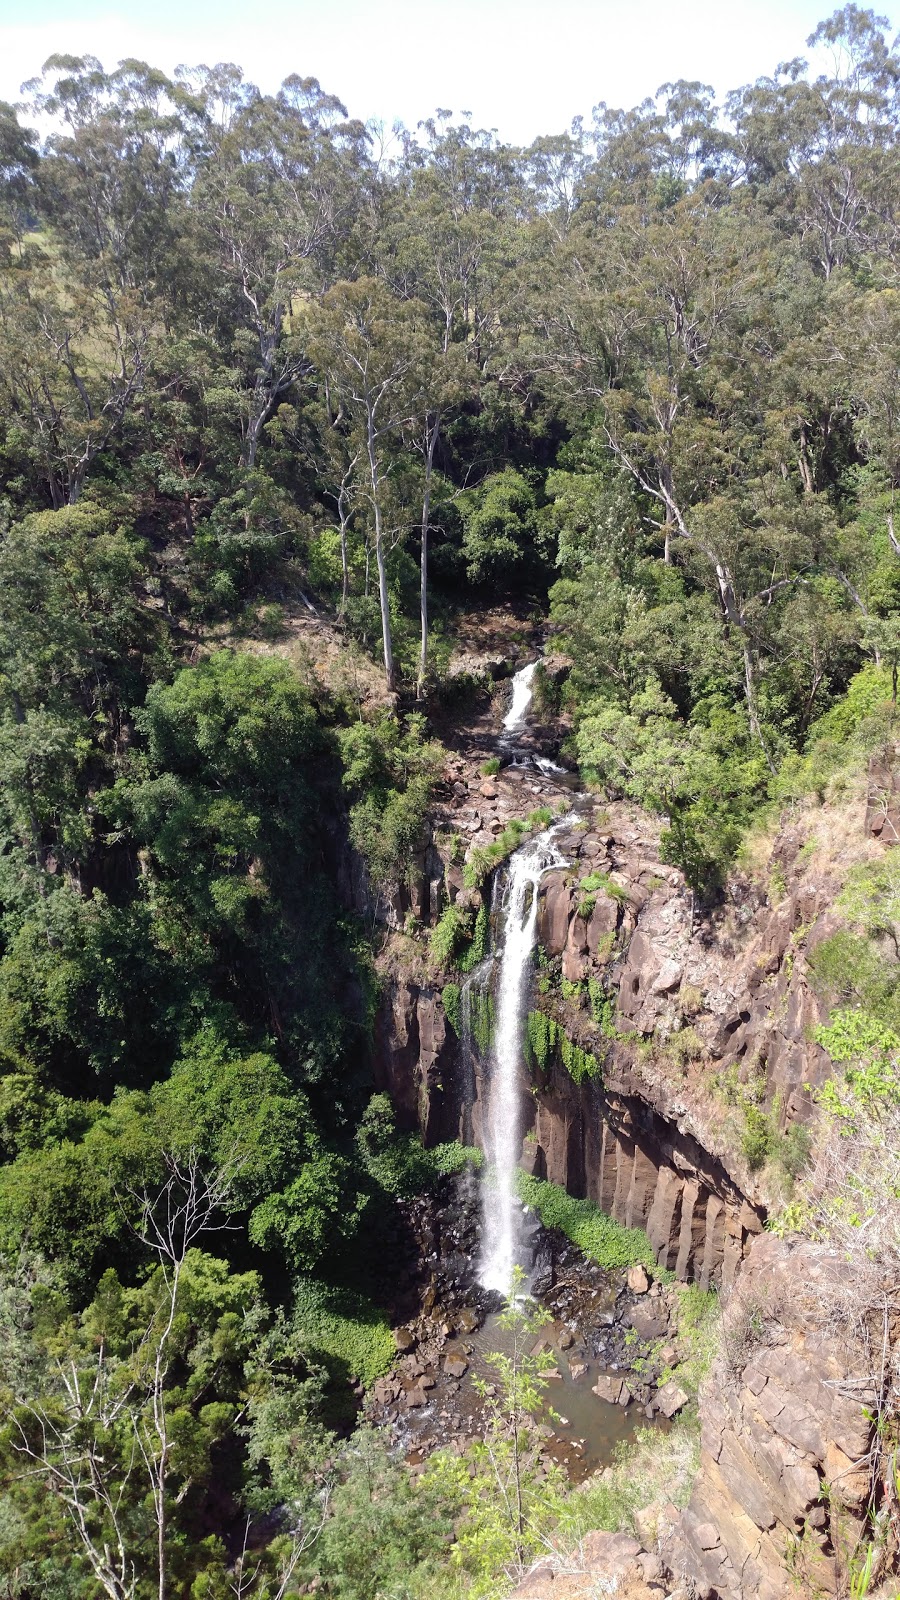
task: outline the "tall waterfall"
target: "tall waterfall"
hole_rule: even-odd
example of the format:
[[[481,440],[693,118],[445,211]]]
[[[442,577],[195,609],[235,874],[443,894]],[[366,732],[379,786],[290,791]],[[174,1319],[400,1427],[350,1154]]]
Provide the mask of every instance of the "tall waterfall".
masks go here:
[[[537,891],[540,878],[550,867],[564,864],[552,840],[558,823],[516,851],[510,860],[504,910],[490,1079],[489,1115],[486,1133],[487,1152],[494,1172],[483,1188],[483,1242],[479,1278],[484,1287],[509,1294],[514,1266],[519,1263],[522,1215],[516,1193],[516,1176],[522,1141],[520,1080],[529,962],[536,938]]]
[[[510,732],[520,727],[525,720],[525,716],[533,695],[533,677],[539,662],[535,661],[518,671],[512,678],[512,696],[509,709],[503,721],[503,727],[506,732]]]

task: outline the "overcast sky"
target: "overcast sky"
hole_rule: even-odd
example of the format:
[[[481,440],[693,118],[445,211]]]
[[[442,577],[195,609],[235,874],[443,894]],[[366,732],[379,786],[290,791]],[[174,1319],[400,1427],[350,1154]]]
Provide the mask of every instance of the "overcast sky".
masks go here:
[[[0,98],[16,100],[22,81],[36,74],[51,52],[94,53],[108,69],[124,56],[136,56],[169,71],[178,64],[235,60],[263,90],[272,90],[290,72],[313,76],[345,102],[351,115],[413,125],[440,107],[471,112],[475,122],[514,142],[565,129],[577,113],[588,117],[597,101],[630,107],[670,79],[699,78],[722,92],[773,70],[777,62],[805,53],[804,42],[819,20],[836,8],[826,0],[603,0],[241,0],[145,0],[117,5],[101,0],[0,0]]]

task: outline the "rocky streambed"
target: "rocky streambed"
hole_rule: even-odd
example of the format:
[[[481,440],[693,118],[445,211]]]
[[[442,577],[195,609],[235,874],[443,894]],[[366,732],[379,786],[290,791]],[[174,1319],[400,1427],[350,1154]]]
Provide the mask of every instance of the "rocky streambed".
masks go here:
[[[548,1415],[541,1425],[546,1457],[561,1463],[575,1482],[609,1463],[618,1445],[649,1423],[664,1426],[689,1400],[676,1380],[661,1381],[679,1358],[675,1290],[651,1279],[643,1267],[606,1270],[584,1256],[560,1231],[544,1228],[533,1217],[529,1219],[534,1263],[530,1291],[549,1316],[533,1349],[549,1351],[553,1359],[547,1389]],[[415,1254],[401,1278],[402,1291],[395,1299],[397,1358],[390,1372],[377,1381],[366,1400],[366,1414],[372,1423],[389,1429],[414,1466],[437,1448],[462,1449],[484,1430],[486,1402],[472,1381],[478,1377],[490,1386],[496,1376],[487,1356],[508,1347],[510,1335],[500,1324],[501,1298],[479,1286],[475,1271],[481,1236],[477,1179],[470,1176],[445,1181],[439,1193],[401,1202],[402,1232]]]

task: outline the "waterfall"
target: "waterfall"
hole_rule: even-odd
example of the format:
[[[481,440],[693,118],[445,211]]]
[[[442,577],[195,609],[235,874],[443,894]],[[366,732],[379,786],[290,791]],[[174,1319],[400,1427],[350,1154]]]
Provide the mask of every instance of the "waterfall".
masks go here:
[[[503,727],[506,732],[514,731],[522,725],[533,694],[532,681],[539,662],[535,661],[522,668],[512,678],[512,695],[510,707],[503,721]]]
[[[482,1188],[484,1225],[480,1281],[484,1287],[509,1294],[514,1266],[519,1263],[522,1217],[516,1193],[516,1175],[522,1142],[520,1069],[522,1063],[528,968],[536,937],[538,883],[545,870],[564,863],[552,839],[562,824],[557,823],[515,852],[509,863],[501,939],[494,1036],[491,1061],[488,1125],[485,1130],[488,1157],[494,1169]]]

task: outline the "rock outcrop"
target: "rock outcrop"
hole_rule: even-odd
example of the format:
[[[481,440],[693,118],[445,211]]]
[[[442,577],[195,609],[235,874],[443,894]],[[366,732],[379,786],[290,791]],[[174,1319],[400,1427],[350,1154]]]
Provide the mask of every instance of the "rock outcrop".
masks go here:
[[[865,1344],[844,1317],[846,1264],[822,1248],[804,1242],[786,1243],[768,1234],[755,1242],[725,1314],[722,1351],[701,1389],[702,1448],[700,1469],[687,1510],[668,1527],[664,1552],[670,1568],[691,1577],[701,1598],[779,1600],[792,1593],[832,1594],[841,1592],[865,1521],[872,1424],[865,1412],[875,1401]]]
[[[533,1002],[596,1062],[596,1074],[575,1081],[557,1054],[522,1079],[523,1163],[531,1172],[590,1198],[623,1224],[646,1228],[661,1265],[702,1284],[728,1284],[765,1218],[767,1190],[742,1147],[748,1107],[761,1114],[776,1138],[810,1118],[813,1090],[829,1072],[829,1059],[813,1037],[827,1010],[810,983],[809,960],[835,926],[833,902],[849,860],[880,846],[867,844],[862,813],[829,851],[795,827],[782,831],[771,854],[769,887],[738,873],[714,912],[700,916],[681,874],[660,861],[657,833],[649,819],[622,805],[600,814],[585,806],[559,840],[568,865],[545,875],[540,891],[538,932],[543,968]],[[476,1051],[465,1060],[426,964],[389,959],[378,1034],[377,1075],[408,1127],[419,1126],[430,1142],[458,1137],[479,1143],[491,1085]],[[520,770],[491,782],[501,816],[512,813],[523,779]],[[458,864],[445,862],[445,887],[451,900],[465,896]],[[449,819],[441,812],[434,833],[438,840],[449,836]],[[421,898],[426,922],[435,892]],[[472,799],[455,796],[463,816]]]

